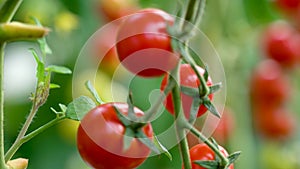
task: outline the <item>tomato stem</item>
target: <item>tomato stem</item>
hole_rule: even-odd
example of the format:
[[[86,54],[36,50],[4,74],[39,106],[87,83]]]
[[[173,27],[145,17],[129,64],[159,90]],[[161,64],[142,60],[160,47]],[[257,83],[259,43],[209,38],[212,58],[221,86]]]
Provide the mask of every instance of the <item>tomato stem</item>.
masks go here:
[[[207,138],[199,131],[194,126],[187,122],[185,123],[186,127],[185,128],[189,130],[196,136],[211,148],[221,160],[221,167],[224,168],[228,166],[229,165],[229,161],[228,161],[227,157],[224,156],[221,152],[218,147]]]
[[[43,132],[47,129],[60,122],[66,118],[65,115],[60,115],[62,116],[57,116],[56,118],[42,126],[28,134],[16,139],[16,140],[12,146],[10,148],[5,155],[5,161],[9,161],[20,147],[25,143],[27,142],[39,134]]]

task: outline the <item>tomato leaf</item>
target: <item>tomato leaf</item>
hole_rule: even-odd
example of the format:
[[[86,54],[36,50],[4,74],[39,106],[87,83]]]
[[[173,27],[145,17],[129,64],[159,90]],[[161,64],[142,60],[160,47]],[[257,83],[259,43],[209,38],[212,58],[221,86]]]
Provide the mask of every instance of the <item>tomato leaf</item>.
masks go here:
[[[70,74],[73,72],[68,68],[63,66],[51,65],[47,67],[46,70],[46,71],[51,72],[62,74]]]
[[[180,86],[182,92],[187,95],[190,96],[194,97],[198,97],[199,96],[199,92],[198,88],[193,88],[184,86]]]
[[[220,90],[222,86],[222,85],[221,81],[220,83],[217,83],[211,86],[209,86],[210,90],[210,94],[214,93]]]
[[[118,118],[125,127],[128,127],[133,123],[125,117],[124,114],[121,113],[119,109],[115,106],[112,107],[115,109],[115,110],[117,114]]]
[[[85,85],[86,87],[93,96],[97,103],[99,104],[103,104],[104,103],[98,94],[96,90],[93,86],[89,80],[87,81],[86,81]]]
[[[189,53],[191,57],[196,64],[201,67],[205,67],[205,65],[197,53],[193,50],[191,49],[193,48],[188,47],[189,51]]]
[[[52,83],[50,83],[50,87],[49,85],[50,89],[52,89],[60,88],[60,85]]]
[[[79,96],[81,97],[77,98],[70,103],[68,104],[66,112],[66,117],[70,119],[80,121],[84,116],[87,113],[96,106],[92,99],[86,96]]]
[[[205,71],[203,76],[206,82],[208,81],[209,75],[208,69],[208,65],[205,65],[205,70],[204,68]]]
[[[136,138],[140,141],[150,149],[155,152],[155,153],[160,154],[160,150],[159,149],[146,135],[140,130],[139,129],[137,133],[136,131]]]
[[[153,139],[153,141],[156,146],[160,152],[165,154],[169,159],[171,161],[172,160],[172,156],[168,150],[162,145],[156,136],[154,136]]]
[[[235,152],[229,155],[228,158],[230,164],[234,163],[239,157],[241,153],[240,151],[236,152]]]
[[[190,113],[189,122],[194,122],[197,116],[197,115],[199,108],[200,105],[202,101],[197,97],[195,98],[194,98],[191,106]]]
[[[32,53],[34,57],[37,64],[37,69],[36,76],[38,81],[38,85],[41,82],[45,82],[45,65],[44,63],[37,54],[35,50],[36,49],[30,48],[32,49],[29,49]]]
[[[207,161],[201,160],[197,160],[192,162],[202,167],[209,169],[218,169],[219,163],[216,161]]]
[[[135,133],[131,128],[127,127],[125,131],[125,134],[123,138],[123,150],[124,152],[129,149],[130,146],[132,141],[135,136]]]
[[[220,114],[216,108],[208,98],[205,98],[203,102],[203,104],[211,113],[219,118],[221,117]]]

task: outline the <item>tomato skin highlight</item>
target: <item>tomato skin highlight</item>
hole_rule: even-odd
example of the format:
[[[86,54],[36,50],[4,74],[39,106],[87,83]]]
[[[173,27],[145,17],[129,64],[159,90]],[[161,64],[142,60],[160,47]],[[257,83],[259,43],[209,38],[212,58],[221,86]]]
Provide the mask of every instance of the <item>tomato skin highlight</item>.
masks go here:
[[[207,169],[193,163],[193,161],[201,160],[210,161],[216,160],[215,159],[215,154],[213,150],[209,148],[206,144],[202,143],[200,144],[198,144],[192,147],[189,151],[192,164],[192,169]],[[219,146],[219,151],[220,149],[221,153],[227,157],[228,155],[227,151],[221,146]],[[230,169],[234,169],[234,165],[232,164],[227,168]],[[184,166],[182,166],[182,169],[184,169]]]
[[[152,9],[150,8],[141,10],[132,15],[128,16],[125,20],[120,26],[117,37],[117,50],[119,59],[123,66],[133,73],[145,77],[155,77],[160,76],[167,72],[175,67],[179,60],[179,56],[172,51],[171,42],[171,38],[167,31],[167,26],[173,24],[174,20],[170,15],[158,9]]]
[[[180,65],[180,85],[183,86],[189,87],[196,88],[200,85],[200,81],[195,73],[189,64],[184,64]],[[181,92],[181,99],[184,113],[186,118],[189,119],[190,110],[193,100],[193,98]],[[174,114],[174,106],[172,97],[172,93],[168,94],[164,102],[164,104],[167,110],[172,114]],[[207,110],[207,109],[204,105],[200,105],[198,110],[197,117],[199,117],[204,114]],[[162,92],[165,88],[168,82],[168,76],[170,75],[165,75],[163,80],[161,84],[161,90]],[[197,69],[202,76],[204,73],[204,69],[200,68],[202,67],[197,67]],[[211,79],[209,76],[207,83],[208,86],[211,86],[213,84]],[[209,94],[208,96],[211,101],[213,98],[213,94]]]
[[[150,149],[145,145],[135,138],[132,139],[130,147],[124,151],[123,148],[123,141],[125,130],[125,128],[118,118],[116,113],[113,107],[113,105],[117,107],[120,111],[126,115],[128,111],[128,105],[124,103],[109,103],[100,105],[93,109],[88,113],[84,117],[78,129],[77,136],[77,146],[80,154],[83,160],[92,167],[98,169],[108,169],[106,168],[115,169],[131,169],[136,167],[143,163],[144,161],[150,153]],[[142,130],[146,136],[152,139],[153,133],[151,125],[148,124],[142,128]],[[135,107],[135,112],[137,116],[142,116],[143,112]]]

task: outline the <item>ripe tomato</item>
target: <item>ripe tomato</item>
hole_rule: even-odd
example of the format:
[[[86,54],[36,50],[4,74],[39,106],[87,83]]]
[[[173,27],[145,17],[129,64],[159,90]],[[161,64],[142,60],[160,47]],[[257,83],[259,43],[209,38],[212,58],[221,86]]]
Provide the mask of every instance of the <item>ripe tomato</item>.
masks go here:
[[[103,71],[111,75],[112,75],[120,63],[117,54],[115,44],[116,37],[116,33],[115,33],[118,29],[118,25],[116,24],[108,24],[110,25],[104,27],[99,31],[97,32],[92,40],[92,51],[95,56],[97,63],[99,63],[99,70]]]
[[[189,64],[182,64],[180,67],[180,85],[183,86],[197,88],[200,84],[201,86],[200,81],[195,73]],[[185,94],[181,92],[181,99],[184,113],[187,119],[189,119],[190,109],[192,105],[193,99],[192,97]],[[171,93],[167,95],[165,102],[165,106],[168,111],[172,114],[174,114],[174,107],[172,98],[172,94]],[[204,114],[207,110],[207,109],[204,105],[200,105],[198,110],[197,117],[198,117]],[[168,82],[168,75],[165,75],[163,80],[161,84],[161,90],[164,90]],[[197,68],[201,75],[203,75],[205,71],[201,67],[197,67]],[[212,85],[212,81],[209,77],[206,85],[210,86]],[[209,94],[209,99],[212,100],[213,98],[213,94]]]
[[[289,14],[293,14],[300,6],[300,0],[275,0],[275,3],[278,8],[284,12],[288,13]]]
[[[192,169],[207,169],[193,163],[193,161],[201,160],[205,160],[209,161],[211,160],[215,160],[215,154],[213,150],[209,148],[206,144],[203,143],[199,144],[198,144],[191,148],[189,151],[192,164]],[[223,155],[228,156],[228,154],[226,150],[221,146],[219,146],[219,149]],[[234,169],[234,165],[232,164],[227,168],[230,169]],[[185,168],[183,167],[182,167],[183,169]]]
[[[133,13],[139,9],[139,6],[136,0],[98,0],[97,9],[101,15],[104,15],[105,19],[109,21],[112,21],[118,19],[122,17]]]
[[[221,144],[225,144],[228,140],[232,134],[234,130],[235,126],[234,122],[235,123],[233,115],[231,111],[227,108],[226,107],[219,122],[216,129],[215,130],[213,134],[214,140],[215,138],[217,142]]]
[[[279,107],[280,108],[264,107],[260,108],[254,109],[254,119],[253,117],[255,127],[260,134],[266,138],[280,140],[285,140],[291,136],[294,132],[296,123],[295,124],[295,119],[290,112],[289,112],[283,108]]]
[[[288,98],[290,94],[290,87],[288,82],[284,75],[280,66],[278,63],[272,60],[265,60],[261,62],[260,62],[258,66],[256,67],[252,76],[251,82],[250,93],[251,91],[252,102],[253,106],[264,107],[268,106],[277,107],[285,102]]]
[[[150,77],[161,76],[166,72],[174,68],[179,60],[178,55],[173,53],[171,46],[171,38],[167,31],[167,26],[173,24],[174,20],[170,15],[158,9],[144,9],[132,15],[128,16],[125,20],[120,26],[117,37],[117,50],[119,58],[123,66],[133,73],[142,76],[146,77]]]
[[[300,46],[299,36],[293,28],[289,24],[281,22],[276,22],[272,24],[266,29],[266,30],[264,34],[263,45],[263,51],[265,52],[266,56],[270,58],[275,60],[283,66],[286,67],[294,67],[298,62],[299,57],[300,53],[299,44]]]
[[[123,150],[123,142],[124,138],[125,128],[118,118],[113,105],[119,109],[123,114],[127,114],[128,110],[128,105],[124,103],[109,103],[100,105],[88,112],[83,119],[78,129],[77,138],[77,146],[80,154],[84,161],[88,164],[94,168],[99,169],[130,169],[134,168],[138,166],[146,159],[150,152],[150,149],[136,138],[132,139],[130,147],[126,150]],[[148,124],[141,129],[151,140],[153,134],[151,125]],[[135,108],[135,112],[137,116],[142,116],[143,112],[137,108]]]

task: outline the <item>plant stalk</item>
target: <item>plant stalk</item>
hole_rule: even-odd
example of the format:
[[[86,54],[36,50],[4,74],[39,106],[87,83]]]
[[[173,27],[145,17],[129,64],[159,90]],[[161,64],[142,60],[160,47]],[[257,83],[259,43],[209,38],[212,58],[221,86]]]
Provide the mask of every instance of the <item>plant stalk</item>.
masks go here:
[[[4,66],[4,52],[5,44],[4,42],[0,42],[0,167],[4,169],[8,168],[6,166],[6,164],[4,158],[4,93],[3,84]]]
[[[179,77],[180,62],[179,62],[174,70],[172,70],[170,78],[169,77],[170,81],[175,81],[175,85],[173,89],[172,90],[172,96],[175,114],[175,126],[176,132],[179,142],[179,148],[183,163],[184,168],[187,169],[191,169],[191,162],[190,158],[189,149],[186,137],[185,138],[186,132],[185,134],[185,129],[182,125],[182,121],[186,120],[185,119],[184,113],[181,110],[181,105],[180,86],[180,75]]]
[[[0,23],[6,23],[11,21],[17,10],[23,1],[24,0],[6,0],[2,7],[1,6],[0,13]]]
[[[41,133],[47,129],[51,127],[60,122],[66,118],[65,116],[59,116],[61,117],[57,117],[51,121],[42,126],[28,134],[22,137],[18,138],[10,148],[5,155],[5,161],[9,161],[20,147],[25,143],[32,139],[34,137]]]

